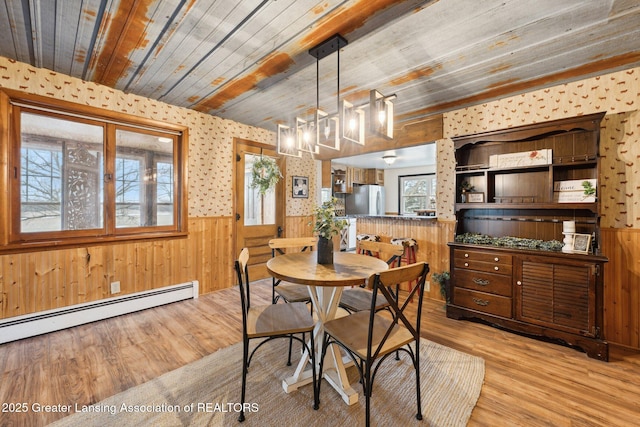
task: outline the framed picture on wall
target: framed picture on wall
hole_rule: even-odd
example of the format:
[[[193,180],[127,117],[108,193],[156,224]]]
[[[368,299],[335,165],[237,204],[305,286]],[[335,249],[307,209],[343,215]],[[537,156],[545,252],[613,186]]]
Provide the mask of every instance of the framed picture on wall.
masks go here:
[[[309,186],[308,177],[296,176],[292,176],[292,198],[308,198],[309,192]]]

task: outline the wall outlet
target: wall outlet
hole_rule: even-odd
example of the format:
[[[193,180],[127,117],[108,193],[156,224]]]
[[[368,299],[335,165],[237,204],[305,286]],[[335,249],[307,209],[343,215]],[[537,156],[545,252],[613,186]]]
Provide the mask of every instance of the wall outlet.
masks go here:
[[[116,281],[111,283],[111,294],[115,294],[120,293],[121,289],[120,288],[120,281]]]
[[[430,290],[430,281],[426,281],[425,284],[425,292],[429,292]]]

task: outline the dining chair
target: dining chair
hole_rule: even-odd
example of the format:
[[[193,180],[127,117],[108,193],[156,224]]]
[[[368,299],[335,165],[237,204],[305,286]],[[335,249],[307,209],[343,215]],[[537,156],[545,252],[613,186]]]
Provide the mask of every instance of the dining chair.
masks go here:
[[[281,297],[286,302],[310,302],[311,300],[307,286],[290,283],[282,283],[280,279],[272,278],[272,301],[275,305]],[[269,246],[272,252],[272,257],[285,254],[285,250],[290,249],[296,249],[301,251],[312,250],[313,246],[317,244],[317,237],[301,237],[299,238],[274,238],[269,241]]]
[[[370,309],[332,320],[324,324],[324,337],[318,377],[322,378],[324,354],[329,345],[338,345],[352,358],[359,371],[365,397],[366,426],[370,426],[370,411],[373,382],[380,366],[387,358],[397,351],[408,354],[415,371],[417,408],[416,419],[422,420],[420,381],[420,328],[425,281],[429,270],[428,264],[423,262],[396,268],[374,274],[369,278],[368,283],[372,288],[372,295]],[[408,281],[416,280],[417,284],[408,294],[402,293],[396,297],[389,289],[389,285]],[[375,311],[378,298],[385,298],[390,304],[391,316],[384,311]],[[410,300],[417,292],[418,302],[416,316],[408,316],[406,308],[410,306]],[[317,381],[319,399],[321,381]],[[401,364],[396,368],[403,369],[407,365]]]
[[[405,250],[401,247],[387,243],[363,240],[357,242],[358,253],[366,255],[373,256],[386,260],[387,264],[391,265],[397,262],[397,266],[400,266],[401,258]],[[341,297],[339,306],[348,312],[353,313],[370,309],[371,303],[372,293],[370,289],[366,289],[366,283],[360,287],[350,288],[344,290]],[[375,311],[387,308],[390,304],[384,299],[379,299]],[[399,289],[399,283],[395,285],[395,294]]]
[[[302,302],[297,302],[286,304],[269,304],[257,306],[251,306],[250,282],[248,274],[249,250],[244,248],[235,262],[235,266],[240,292],[242,310],[243,334],[242,386],[241,393],[241,411],[238,418],[239,423],[245,420],[244,412],[248,369],[255,353],[263,344],[278,338],[286,338],[299,341],[308,352],[311,359],[312,379],[314,390],[314,409],[318,409],[319,402],[315,361],[315,346],[313,334],[315,322],[306,304]],[[249,354],[249,347],[250,341],[255,339],[261,340]],[[308,344],[297,334],[307,335],[311,336]]]

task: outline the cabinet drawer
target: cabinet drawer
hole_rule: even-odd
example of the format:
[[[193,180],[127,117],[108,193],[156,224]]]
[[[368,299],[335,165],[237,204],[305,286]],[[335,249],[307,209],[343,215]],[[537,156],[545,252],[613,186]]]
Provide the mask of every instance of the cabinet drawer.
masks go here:
[[[494,315],[508,318],[512,318],[512,299],[507,297],[501,296],[459,288],[456,287],[454,291],[454,303],[457,305]]]
[[[469,270],[461,269],[455,269],[454,278],[455,276],[455,286],[510,297],[512,296],[512,279],[510,275],[503,275]]]
[[[458,249],[454,249],[454,259],[461,259],[473,261],[477,261],[494,263],[499,264],[505,264],[512,265],[512,256],[507,254],[499,253],[495,252],[481,251]]]
[[[480,271],[485,272],[490,272],[496,274],[506,275],[510,276],[512,273],[512,264],[500,264],[493,262],[486,262],[471,260],[472,259],[455,258],[454,263],[455,268],[459,269]]]

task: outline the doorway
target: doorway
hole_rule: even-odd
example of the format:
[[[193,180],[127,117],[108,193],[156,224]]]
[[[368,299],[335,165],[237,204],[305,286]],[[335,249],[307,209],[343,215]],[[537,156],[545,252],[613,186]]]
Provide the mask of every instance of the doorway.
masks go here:
[[[285,209],[284,186],[285,181],[282,177],[274,188],[261,195],[257,188],[251,188],[251,176],[253,163],[262,156],[275,158],[282,174],[285,175],[285,162],[283,158],[278,157],[275,148],[270,145],[235,138],[235,218],[235,258],[243,248],[248,247],[250,256],[249,267],[249,276],[252,281],[270,277],[266,269],[266,263],[271,257],[271,251],[268,245],[269,240],[283,235]]]

